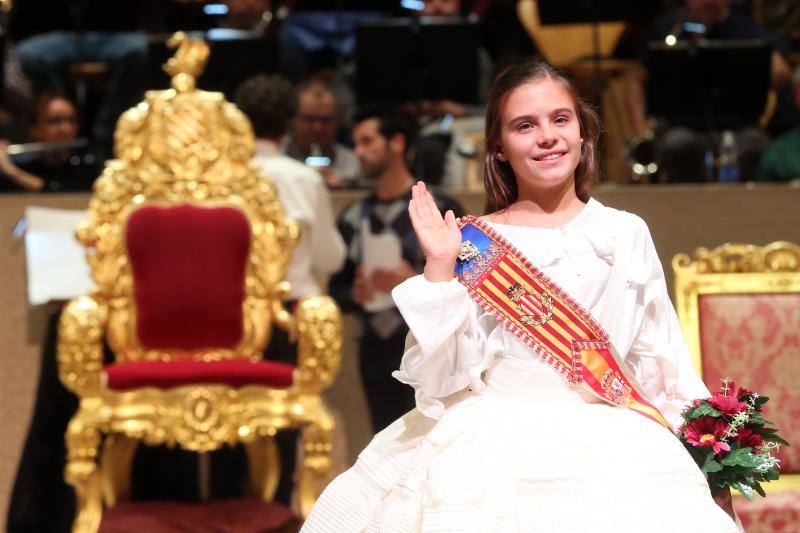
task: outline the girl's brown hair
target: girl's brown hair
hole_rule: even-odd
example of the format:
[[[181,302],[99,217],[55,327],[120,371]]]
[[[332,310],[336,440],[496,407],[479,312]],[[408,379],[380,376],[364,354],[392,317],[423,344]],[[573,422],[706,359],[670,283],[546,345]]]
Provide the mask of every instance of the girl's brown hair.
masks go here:
[[[516,178],[509,163],[499,160],[497,155],[500,144],[502,109],[509,94],[520,86],[530,83],[550,79],[561,83],[573,99],[580,125],[580,134],[583,140],[579,162],[575,170],[575,187],[577,196],[584,201],[589,200],[588,190],[591,185],[600,180],[599,159],[597,148],[601,126],[597,113],[579,97],[573,84],[565,75],[547,63],[536,61],[528,61],[506,69],[498,75],[489,91],[485,130],[484,184],[486,192],[485,212],[488,214],[505,208],[517,200],[518,190]]]

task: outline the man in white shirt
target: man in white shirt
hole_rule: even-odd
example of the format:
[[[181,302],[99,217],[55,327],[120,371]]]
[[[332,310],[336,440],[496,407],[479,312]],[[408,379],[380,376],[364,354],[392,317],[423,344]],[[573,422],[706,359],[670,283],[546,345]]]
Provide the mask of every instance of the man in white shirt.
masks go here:
[[[256,139],[256,153],[255,160],[275,185],[287,216],[300,224],[301,234],[287,273],[287,279],[291,286],[289,299],[294,301],[304,297],[323,294],[329,276],[340,269],[345,257],[345,245],[336,227],[329,195],[322,176],[315,170],[281,153],[280,144],[295,107],[293,90],[289,82],[278,76],[259,75],[244,82],[236,91],[236,103],[252,123]]]
[[[277,75],[268,76],[262,74],[246,80],[237,88],[235,101],[240,110],[250,119],[256,138],[255,161],[275,185],[287,217],[297,221],[300,227],[300,237],[287,271],[286,279],[291,285],[286,306],[291,309],[298,299],[327,293],[328,277],[342,267],[345,258],[346,248],[335,222],[328,190],[322,177],[317,171],[281,153],[280,144],[296,108],[294,91],[290,83]],[[295,454],[297,431],[279,432],[276,439],[281,459],[282,471],[275,499],[289,506],[293,487],[292,479],[296,460]],[[287,334],[276,327],[264,355],[269,359],[296,364],[296,346],[290,342]],[[226,476],[233,477],[238,475],[236,463],[228,459],[228,464],[220,466]]]

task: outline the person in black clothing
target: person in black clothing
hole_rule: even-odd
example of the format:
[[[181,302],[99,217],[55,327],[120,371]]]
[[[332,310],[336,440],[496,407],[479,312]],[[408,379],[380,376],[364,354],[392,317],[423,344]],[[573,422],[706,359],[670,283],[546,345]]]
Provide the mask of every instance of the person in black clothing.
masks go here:
[[[780,52],[780,45],[774,37],[756,23],[748,14],[732,9],[730,0],[686,0],[684,6],[668,11],[653,22],[648,33],[648,42],[676,42],[695,39],[716,40],[737,40],[760,39],[773,47],[770,73],[771,86],[776,90],[788,85],[790,70],[788,64]],[[713,150],[720,140],[714,135],[709,136],[704,130],[704,117],[697,117],[696,121],[673,121],[658,141],[660,152],[660,166],[670,182],[681,181],[704,181],[706,172],[705,156],[707,149]],[[724,126],[735,131],[741,180],[751,179],[757,165],[761,153],[769,141],[769,136],[754,123],[751,117],[742,117],[741,121]],[[643,85],[645,71],[641,69],[628,79],[628,105],[635,134],[641,135],[645,130],[645,104]],[[647,60],[646,53],[642,60],[646,68]],[[751,74],[741,72],[742,78]]]
[[[148,37],[140,28],[141,20],[149,11],[145,0],[117,0],[113,2],[102,0],[22,0],[15,2],[10,35],[17,41],[16,50],[23,69],[38,90],[66,90],[69,86],[68,74],[72,66],[79,63],[104,63],[108,68],[106,92],[91,126],[95,154],[101,161],[110,156],[115,124],[121,113],[138,102],[145,90]]]
[[[7,151],[7,143],[0,140],[0,191],[12,192],[17,191],[34,191],[49,192],[88,191],[100,171],[91,155],[79,153],[68,148],[46,149],[11,157]],[[43,92],[34,97],[26,118],[26,129],[30,141],[53,145],[76,140],[78,129],[78,114],[74,104],[65,94],[58,92]]]
[[[371,194],[346,208],[338,219],[338,226],[347,246],[347,256],[344,268],[331,278],[329,291],[344,311],[358,314],[361,320],[359,347],[360,372],[374,429],[377,433],[414,406],[414,390],[393,379],[391,373],[398,368],[403,353],[407,327],[393,303],[378,310],[371,305],[376,297],[383,297],[404,280],[422,271],[424,258],[414,233],[407,210],[412,185],[417,181],[408,170],[406,156],[413,137],[413,129],[399,115],[375,109],[358,113],[355,118],[353,132],[356,153],[363,173],[375,184]],[[364,268],[365,251],[364,242],[366,234],[393,234],[400,245],[402,260],[394,269],[376,268],[367,273]],[[443,211],[453,210],[456,215],[463,213],[461,207],[444,195],[436,195],[437,206]]]

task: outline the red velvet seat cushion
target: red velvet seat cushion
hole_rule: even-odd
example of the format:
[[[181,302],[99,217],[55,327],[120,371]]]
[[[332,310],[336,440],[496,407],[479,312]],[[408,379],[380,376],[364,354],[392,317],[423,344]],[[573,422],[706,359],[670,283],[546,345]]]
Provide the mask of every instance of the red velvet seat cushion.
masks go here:
[[[192,384],[223,384],[235,387],[250,385],[261,385],[277,388],[287,388],[292,385],[294,367],[289,364],[272,361],[264,361],[252,362],[248,360],[232,360],[208,362],[191,360],[130,362],[108,365],[104,368],[107,378],[107,387],[113,390],[124,390],[149,386],[163,389]]]
[[[250,226],[245,214],[231,207],[205,208],[184,204],[170,207],[144,206],[132,213],[126,225],[126,245],[133,273],[138,339],[145,349],[176,349],[189,351],[206,348],[235,348],[242,338],[246,266],[250,248]]]
[[[200,503],[158,502],[123,502],[110,509],[104,510],[99,531],[103,533],[126,533],[133,532],[156,533],[216,533],[223,532],[238,533],[269,532],[292,533],[299,530],[300,520],[287,508],[277,502],[265,502],[253,499],[215,501]]]

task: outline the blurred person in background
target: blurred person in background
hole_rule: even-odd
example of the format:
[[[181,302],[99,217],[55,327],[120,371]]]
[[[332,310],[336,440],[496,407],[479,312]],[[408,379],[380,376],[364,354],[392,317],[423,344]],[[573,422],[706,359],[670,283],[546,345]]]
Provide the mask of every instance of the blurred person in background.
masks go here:
[[[249,79],[240,85],[236,92],[235,100],[237,105],[251,122],[256,138],[255,162],[274,183],[287,217],[297,221],[301,227],[300,240],[295,248],[293,258],[287,273],[287,281],[291,283],[290,299],[295,301],[303,297],[325,294],[328,277],[341,268],[345,255],[345,245],[336,227],[329,193],[321,174],[315,170],[281,153],[280,145],[294,114],[296,103],[295,95],[290,82],[279,76],[262,74]]]
[[[755,181],[787,181],[800,179],[800,124],[794,128],[778,137],[770,144],[762,155],[755,177]],[[800,65],[795,68],[792,78],[792,93],[796,109],[800,110]]]
[[[31,152],[9,157],[7,140],[0,141],[0,191],[35,191],[50,192],[73,191],[88,191],[99,172],[99,168],[94,157],[69,147],[70,141],[76,141],[79,128],[78,112],[73,102],[64,93],[49,91],[34,96],[25,120],[28,140],[34,143],[42,143],[40,147]]]
[[[374,108],[361,111],[355,114],[353,133],[355,152],[365,176],[374,187],[369,195],[345,208],[338,220],[338,226],[347,246],[347,256],[343,269],[331,278],[330,292],[345,313],[354,313],[360,318],[359,349],[360,372],[374,430],[378,432],[414,406],[414,391],[392,378],[391,372],[398,368],[404,349],[407,326],[388,295],[395,286],[421,271],[424,259],[412,227],[407,208],[415,178],[408,169],[408,154],[415,137],[415,130],[407,121],[395,112]],[[385,248],[377,250],[366,241],[392,241],[398,249],[398,262],[392,266],[384,265],[367,270],[366,265],[381,260],[374,255],[385,255]],[[458,216],[463,212],[460,206],[446,196],[437,195],[436,200],[441,211],[452,209]]]
[[[83,81],[74,69],[81,64],[100,63],[106,66],[105,93],[91,125],[91,132],[94,154],[102,161],[111,156],[114,128],[119,115],[140,100],[146,87],[148,36],[140,30],[140,18],[147,16],[153,11],[149,7],[151,0],[117,0],[110,2],[103,0],[18,0],[14,2],[11,32],[17,43],[16,48],[22,67],[37,91],[50,90],[66,91],[72,86],[81,86]],[[76,91],[81,112],[85,113],[80,96],[80,91]]]
[[[770,81],[772,88],[778,90],[786,86],[790,77],[790,70],[776,39],[754,21],[750,15],[732,8],[730,0],[685,0],[683,6],[669,10],[653,22],[648,33],[647,41],[664,43],[669,37],[676,42],[701,39],[719,41],[759,39],[772,46]],[[719,131],[707,132],[706,117],[698,117],[690,122],[670,123],[666,131],[658,135],[657,143],[660,153],[660,167],[671,182],[700,182],[706,180],[707,168],[706,153],[719,145]],[[752,179],[759,158],[769,141],[769,135],[749,118],[743,117],[729,127],[735,134],[740,180]],[[628,94],[627,105],[635,135],[643,135],[646,130],[646,117],[644,84],[646,76],[646,54],[642,67],[629,74],[626,80]],[[743,78],[751,74],[743,72]]]
[[[332,188],[354,185],[359,178],[359,164],[352,150],[336,141],[340,122],[340,109],[334,93],[328,85],[318,80],[309,80],[300,84],[297,88],[297,111],[292,121],[290,134],[285,139],[282,146],[283,152],[290,157],[314,167],[324,178],[327,185]]]

